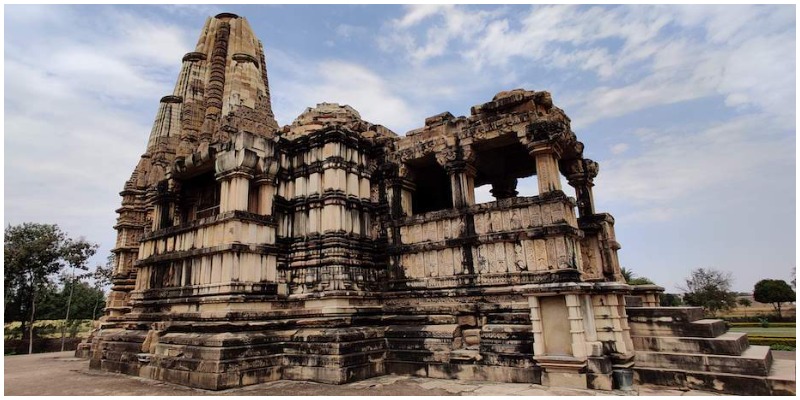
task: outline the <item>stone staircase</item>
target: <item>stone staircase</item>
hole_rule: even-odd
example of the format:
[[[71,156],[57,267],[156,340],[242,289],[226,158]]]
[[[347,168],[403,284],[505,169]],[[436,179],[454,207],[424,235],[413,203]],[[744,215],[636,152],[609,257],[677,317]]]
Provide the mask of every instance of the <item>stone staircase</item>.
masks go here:
[[[796,395],[794,361],[784,360],[776,364],[768,346],[750,346],[745,333],[728,332],[724,321],[716,319],[704,319],[702,309],[694,307],[628,307],[627,311],[633,344],[636,352],[634,371],[636,381],[641,384],[649,384],[679,388],[703,390],[731,394],[756,395]]]

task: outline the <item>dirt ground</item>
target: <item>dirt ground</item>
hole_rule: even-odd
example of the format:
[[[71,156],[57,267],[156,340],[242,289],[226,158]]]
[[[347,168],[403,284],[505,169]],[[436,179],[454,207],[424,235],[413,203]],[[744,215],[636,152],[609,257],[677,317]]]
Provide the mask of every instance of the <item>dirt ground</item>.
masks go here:
[[[343,385],[330,385],[307,382],[281,381],[216,392],[196,389],[124,375],[108,373],[89,369],[87,360],[74,358],[72,352],[27,355],[4,356],[4,396],[37,395],[130,396],[241,395],[297,396],[340,395],[388,396],[393,395],[409,396],[462,395],[512,395],[535,396],[570,395],[576,396],[615,395],[714,395],[706,392],[672,390],[663,388],[639,387],[633,392],[604,392],[600,391],[546,387],[541,385],[480,382],[467,382],[389,375]]]

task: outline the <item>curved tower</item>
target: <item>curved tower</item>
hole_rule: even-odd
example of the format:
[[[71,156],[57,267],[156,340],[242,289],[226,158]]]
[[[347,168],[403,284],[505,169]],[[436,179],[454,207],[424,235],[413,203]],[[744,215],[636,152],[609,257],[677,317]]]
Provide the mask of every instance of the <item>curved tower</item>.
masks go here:
[[[114,252],[116,264],[113,279],[113,287],[107,305],[107,315],[120,316],[130,311],[130,293],[134,287],[137,274],[134,264],[139,253],[139,245],[143,235],[169,223],[168,219],[181,219],[181,213],[192,213],[198,210],[163,209],[157,206],[170,187],[175,190],[176,178],[188,170],[208,168],[212,162],[213,153],[229,142],[231,132],[243,131],[264,139],[273,138],[278,127],[271,106],[264,51],[261,43],[255,36],[247,20],[233,14],[225,13],[207,19],[195,49],[183,56],[181,69],[173,92],[161,99],[145,151],[121,194],[123,198],[117,225],[118,237]],[[216,212],[204,209],[199,212]]]

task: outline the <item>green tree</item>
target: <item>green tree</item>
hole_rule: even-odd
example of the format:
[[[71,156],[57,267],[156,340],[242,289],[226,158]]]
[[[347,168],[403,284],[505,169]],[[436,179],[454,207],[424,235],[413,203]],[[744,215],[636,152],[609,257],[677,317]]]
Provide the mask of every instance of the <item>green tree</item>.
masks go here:
[[[796,292],[790,287],[788,283],[782,280],[774,279],[765,279],[756,283],[753,294],[755,300],[761,303],[767,303],[772,304],[780,319],[782,316],[781,311],[782,303],[788,302],[792,302],[796,300]]]
[[[95,287],[96,287],[102,291],[104,291],[111,286],[111,278],[113,274],[116,263],[116,257],[114,253],[111,253],[107,258],[106,264],[104,266],[100,265],[97,265],[94,271],[91,275],[91,277],[94,282]]]
[[[692,306],[702,307],[706,313],[715,316],[718,311],[729,310],[736,306],[736,294],[730,290],[732,278],[730,273],[726,273],[713,269],[698,268],[692,271],[690,276],[685,281],[685,286],[680,288],[685,292],[684,297],[684,302]]]
[[[629,269],[625,267],[621,267],[621,274],[626,282],[626,283],[630,281],[633,277],[635,275],[632,270]]]
[[[37,305],[53,292],[53,277],[68,266],[80,269],[86,269],[85,263],[87,258],[94,254],[97,246],[82,239],[74,240],[70,238],[56,225],[32,223],[25,223],[21,225],[6,227],[4,238],[4,287],[5,291],[4,308],[4,321],[21,321],[23,334],[28,326],[29,352],[32,352],[33,338],[32,326],[36,319]]]
[[[621,269],[621,273],[627,284],[632,285],[650,285],[655,283],[649,279],[645,277],[640,277],[635,274],[632,270],[622,267]]]
[[[744,307],[744,316],[747,317],[747,308],[751,306],[753,304],[752,303],[749,299],[745,298],[740,298],[736,301],[738,305]]]
[[[630,281],[626,282],[630,285],[636,286],[641,285],[654,285],[655,283],[648,278],[644,277],[634,277]]]
[[[683,302],[680,296],[676,294],[668,293],[664,293],[660,298],[660,306],[665,307],[675,307],[682,306]]]
[[[104,292],[90,283],[77,278],[72,282],[66,280],[60,290],[52,290],[39,304],[37,314],[39,319],[52,320],[64,319],[70,290],[73,292],[69,310],[70,320],[77,319],[82,320],[91,319],[95,319],[102,309],[102,305],[105,300],[105,296]]]

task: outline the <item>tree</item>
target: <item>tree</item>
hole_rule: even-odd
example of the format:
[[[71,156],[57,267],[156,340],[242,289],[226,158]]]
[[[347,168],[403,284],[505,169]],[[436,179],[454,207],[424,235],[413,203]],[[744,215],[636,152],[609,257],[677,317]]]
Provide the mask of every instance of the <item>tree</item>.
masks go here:
[[[645,277],[640,277],[635,274],[632,270],[622,267],[621,269],[621,273],[627,284],[636,286],[637,285],[651,285],[655,283],[649,279]]]
[[[765,279],[756,283],[753,294],[755,300],[761,303],[768,303],[772,304],[780,318],[782,317],[781,312],[782,303],[795,301],[796,297],[795,291],[791,289],[788,283],[782,280],[772,279]]]
[[[61,351],[64,351],[65,345],[65,331],[70,318],[70,314],[76,280],[75,269],[77,268],[83,270],[89,269],[85,266],[87,259],[96,253],[97,245],[91,244],[81,239],[77,241],[69,240],[64,247],[64,258],[71,267],[71,278],[69,281],[69,293],[67,297],[65,316],[61,331]]]
[[[25,223],[21,225],[6,227],[4,238],[4,286],[5,292],[4,317],[6,321],[20,321],[23,335],[28,324],[29,352],[32,352],[33,342],[33,324],[36,319],[36,311],[37,305],[47,293],[52,292],[54,276],[68,266],[73,266],[80,269],[86,269],[85,264],[86,259],[93,255],[97,246],[82,239],[72,240],[56,225],[32,223]]]
[[[680,288],[684,291],[684,302],[692,306],[698,306],[703,308],[705,312],[714,317],[718,311],[732,309],[736,304],[736,294],[730,290],[732,279],[731,274],[712,269],[699,268],[692,271],[690,277],[686,279],[685,286]]]
[[[675,307],[682,306],[683,302],[680,296],[676,294],[668,293],[664,293],[660,298],[660,306],[665,307]]]
[[[740,298],[737,300],[737,304],[745,308],[744,312],[744,316],[747,317],[747,308],[751,306],[753,304],[752,303],[749,299],[745,298]]]
[[[633,277],[635,275],[632,270],[629,269],[625,267],[620,267],[621,274],[626,282],[630,281]]]
[[[116,255],[112,252],[107,258],[106,266],[97,265],[94,272],[92,274],[92,278],[94,282],[94,289],[103,294],[102,298],[96,298],[93,308],[92,315],[92,320],[95,320],[99,310],[102,311],[106,303],[105,294],[106,290],[111,286],[112,280],[112,276],[114,272],[116,264]]]
[[[655,283],[648,278],[644,277],[634,277],[630,281],[626,282],[630,285],[636,286],[641,285],[654,285]]]
[[[96,287],[102,291],[106,291],[104,290],[111,286],[111,278],[113,274],[116,263],[116,257],[114,253],[111,253],[107,258],[105,266],[99,265],[95,266],[95,271],[91,274],[91,278],[93,279],[95,287]]]
[[[73,293],[70,305],[70,320],[79,319],[83,320],[90,319],[95,319],[102,307],[98,307],[98,304],[102,305],[105,299],[104,292],[91,283],[76,278],[73,282],[65,281],[61,290],[54,290],[48,294],[37,306],[37,312],[38,318],[50,320],[64,319],[66,312],[65,306],[71,289]]]

